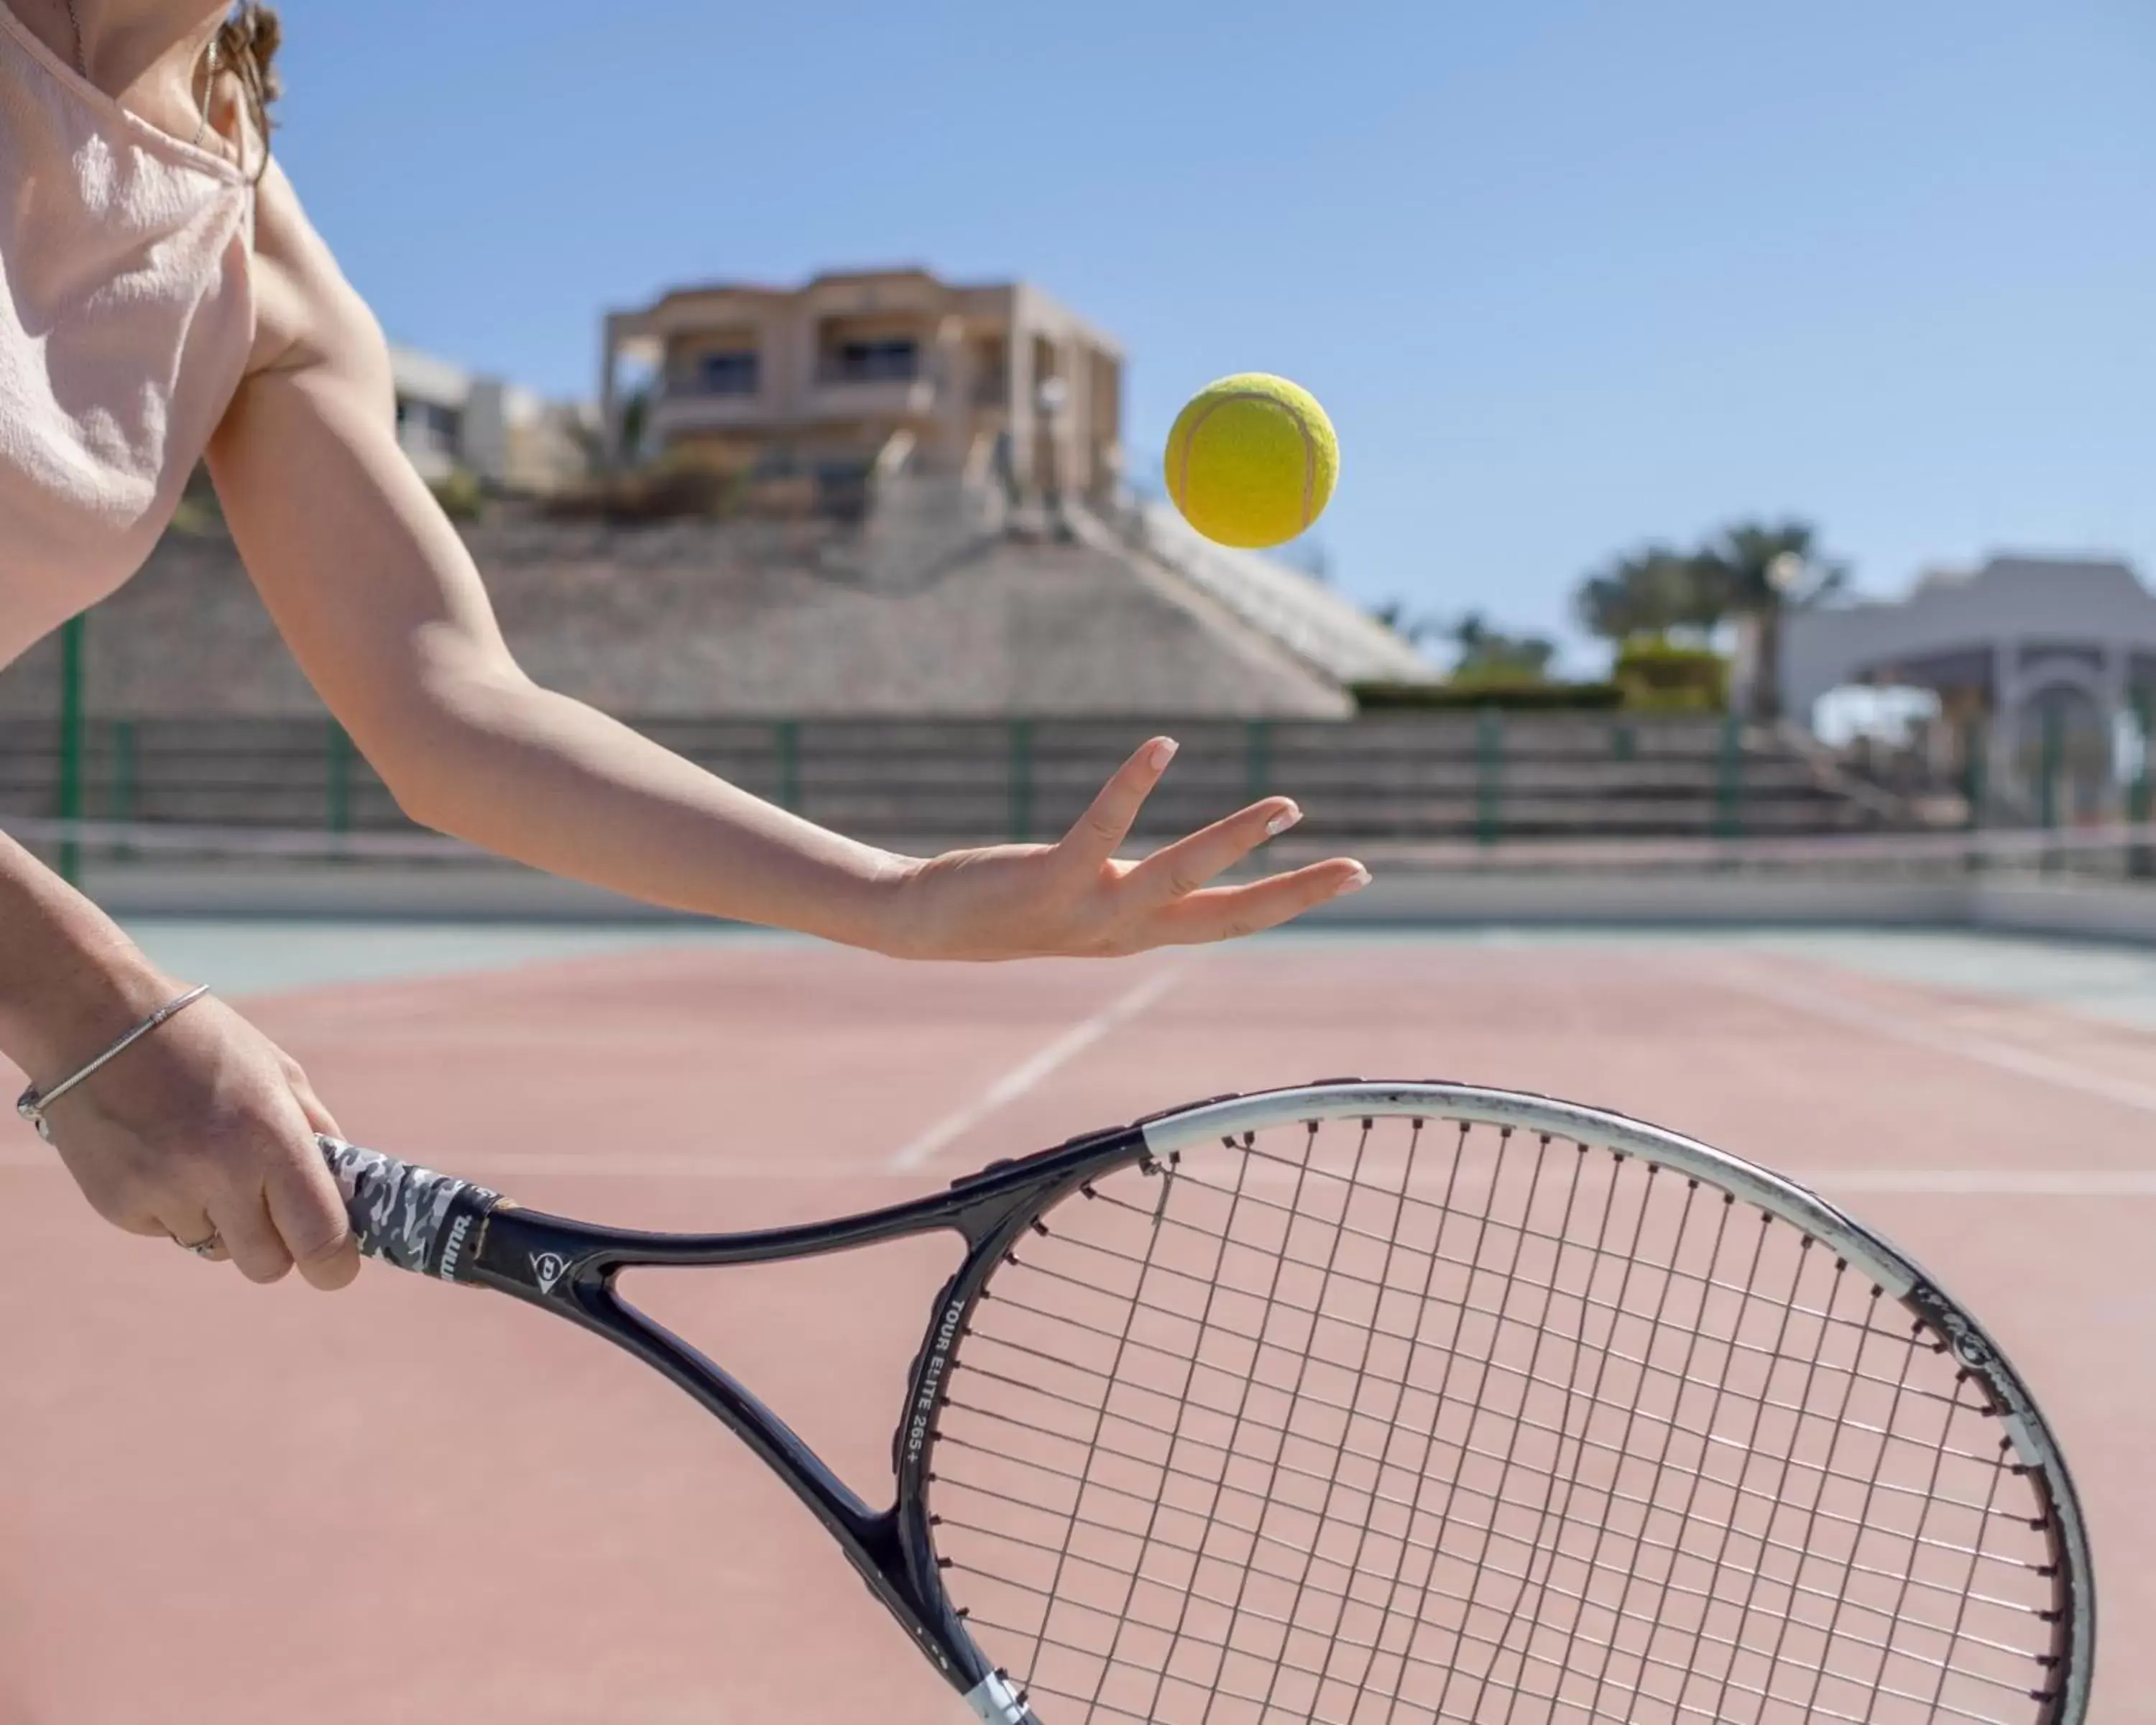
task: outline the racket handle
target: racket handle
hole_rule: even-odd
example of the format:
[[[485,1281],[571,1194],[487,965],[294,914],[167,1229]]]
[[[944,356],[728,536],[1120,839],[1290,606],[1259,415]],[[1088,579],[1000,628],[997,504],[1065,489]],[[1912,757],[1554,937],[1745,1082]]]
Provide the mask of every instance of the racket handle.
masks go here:
[[[362,1252],[413,1272],[455,1281],[467,1279],[475,1255],[475,1229],[499,1201],[499,1195],[490,1189],[323,1135],[317,1140],[331,1172],[336,1180]]]

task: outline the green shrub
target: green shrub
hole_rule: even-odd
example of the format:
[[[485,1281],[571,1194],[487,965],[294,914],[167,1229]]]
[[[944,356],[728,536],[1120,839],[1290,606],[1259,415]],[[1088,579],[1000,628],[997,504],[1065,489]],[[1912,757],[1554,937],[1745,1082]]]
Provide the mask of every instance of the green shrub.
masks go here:
[[[1540,689],[1565,685],[1554,683],[1541,668],[1515,662],[1494,661],[1456,666],[1445,680],[1447,686],[1461,691],[1513,691],[1524,688]]]
[[[470,521],[477,520],[483,512],[485,501],[484,490],[477,476],[459,467],[440,479],[430,482],[430,490],[444,513],[453,521]]]
[[[1590,711],[1614,710],[1622,703],[1622,691],[1611,682],[1557,683],[1490,678],[1446,682],[1363,682],[1350,685],[1360,711],[1472,711],[1487,709],[1518,711]]]
[[[1728,707],[1730,666],[1726,656],[1711,649],[1684,645],[1652,636],[1635,638],[1623,644],[1613,667],[1612,680],[1621,692],[1623,706],[1630,711],[1668,712],[1721,712]]]

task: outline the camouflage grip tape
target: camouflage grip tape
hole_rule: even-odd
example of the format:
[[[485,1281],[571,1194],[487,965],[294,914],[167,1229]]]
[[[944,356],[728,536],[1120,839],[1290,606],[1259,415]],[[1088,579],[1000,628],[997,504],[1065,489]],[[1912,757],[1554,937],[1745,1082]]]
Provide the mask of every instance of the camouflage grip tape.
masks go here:
[[[471,1183],[403,1163],[391,1157],[324,1136],[318,1142],[338,1185],[362,1252],[406,1270],[454,1281],[470,1268],[477,1248],[471,1231],[499,1200],[498,1194]]]

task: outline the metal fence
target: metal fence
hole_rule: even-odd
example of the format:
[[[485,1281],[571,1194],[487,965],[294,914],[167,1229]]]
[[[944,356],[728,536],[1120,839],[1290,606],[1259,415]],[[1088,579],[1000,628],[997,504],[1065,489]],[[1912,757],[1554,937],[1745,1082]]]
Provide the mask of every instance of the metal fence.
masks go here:
[[[1891,799],[1835,783],[1773,736],[1722,719],[1483,714],[1371,716],[1354,721],[814,719],[646,721],[637,727],[665,747],[757,794],[821,824],[875,841],[952,844],[1045,839],[1065,829],[1117,765],[1149,736],[1168,732],[1183,745],[1176,763],[1142,817],[1142,834],[1187,829],[1265,794],[1293,796],[1306,809],[1305,835],[1345,839],[1507,841],[1602,836],[1731,838],[1864,830],[1896,824]],[[333,721],[77,718],[72,722],[0,721],[0,814],[20,817],[346,833],[410,829],[390,792]]]

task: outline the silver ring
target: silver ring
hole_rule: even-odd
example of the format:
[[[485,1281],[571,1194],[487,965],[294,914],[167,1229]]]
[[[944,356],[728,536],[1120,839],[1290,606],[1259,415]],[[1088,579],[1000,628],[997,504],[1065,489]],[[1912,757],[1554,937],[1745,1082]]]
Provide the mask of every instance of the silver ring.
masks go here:
[[[223,1244],[219,1232],[213,1229],[211,1234],[203,1240],[195,1243],[184,1242],[173,1236],[174,1243],[190,1253],[208,1260],[222,1249]]]

